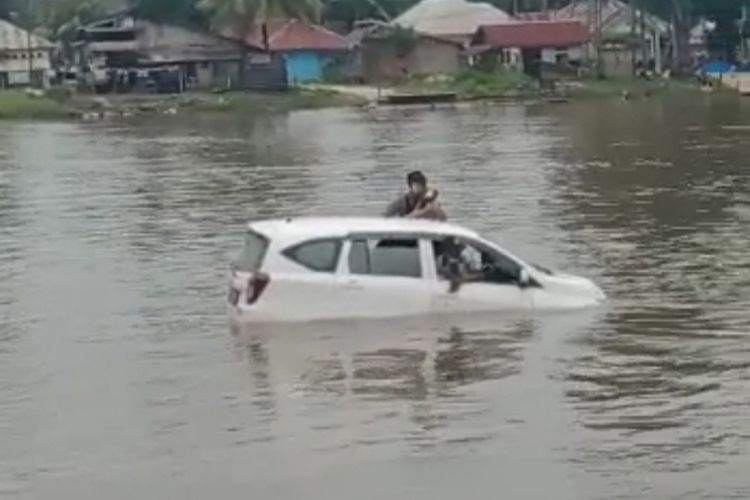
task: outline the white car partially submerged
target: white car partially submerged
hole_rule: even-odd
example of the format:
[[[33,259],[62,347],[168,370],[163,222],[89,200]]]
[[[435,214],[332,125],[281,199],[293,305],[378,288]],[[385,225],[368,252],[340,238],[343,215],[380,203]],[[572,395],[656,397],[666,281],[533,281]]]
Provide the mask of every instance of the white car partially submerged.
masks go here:
[[[234,317],[243,322],[284,322],[360,318],[384,318],[430,314],[524,310],[569,310],[596,306],[605,300],[605,294],[589,279],[554,272],[527,263],[470,230],[451,224],[420,220],[375,218],[299,218],[256,222],[249,225],[242,252],[232,266],[228,298]]]

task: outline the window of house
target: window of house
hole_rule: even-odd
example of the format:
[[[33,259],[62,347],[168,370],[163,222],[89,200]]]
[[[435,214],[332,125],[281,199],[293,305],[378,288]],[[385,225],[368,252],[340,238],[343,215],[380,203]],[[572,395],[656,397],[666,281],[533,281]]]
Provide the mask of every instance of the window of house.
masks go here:
[[[351,274],[379,276],[422,278],[421,262],[418,239],[406,239],[358,239],[353,241],[349,256],[349,268]]]
[[[327,239],[325,240],[318,240],[302,243],[284,251],[283,254],[288,258],[312,271],[332,273],[336,271],[337,265],[342,243],[339,239]]]

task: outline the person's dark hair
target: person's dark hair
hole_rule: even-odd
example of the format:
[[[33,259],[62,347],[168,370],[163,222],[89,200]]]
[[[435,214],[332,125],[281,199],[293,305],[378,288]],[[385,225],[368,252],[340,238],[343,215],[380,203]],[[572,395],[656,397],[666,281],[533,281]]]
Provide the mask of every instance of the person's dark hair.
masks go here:
[[[410,186],[414,184],[418,184],[427,187],[427,179],[425,175],[420,171],[415,171],[410,173],[407,177],[407,184]]]

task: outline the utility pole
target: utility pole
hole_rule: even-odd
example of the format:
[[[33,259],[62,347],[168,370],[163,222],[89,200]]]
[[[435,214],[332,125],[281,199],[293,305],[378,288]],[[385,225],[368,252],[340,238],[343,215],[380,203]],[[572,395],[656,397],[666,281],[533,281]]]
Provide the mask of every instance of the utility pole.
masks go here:
[[[31,29],[30,31],[30,27],[27,31],[27,49],[28,71],[28,76],[29,86],[32,86],[33,80],[33,58],[34,54],[32,44]]]
[[[26,27],[27,33],[27,50],[28,72],[28,77],[29,87],[33,87],[33,61],[34,53],[32,45],[33,14],[33,0],[28,0],[27,9],[27,17]]]
[[[634,77],[636,73],[637,57],[637,31],[636,33],[637,15],[636,0],[630,0],[630,12],[631,16],[630,23],[630,40],[629,40],[631,51],[631,61],[632,73]]]
[[[741,57],[743,63],[747,61],[748,55],[748,46],[746,36],[746,28],[748,21],[748,12],[747,5],[743,3],[741,10],[741,18],[739,22],[739,30],[741,46]]]
[[[32,36],[31,32],[33,23],[31,11],[32,5],[32,0],[28,0],[27,9],[25,15],[16,11],[9,12],[9,18],[21,29],[26,31],[26,42],[25,53],[27,61],[28,81],[29,86],[32,86],[33,64],[33,57]]]
[[[650,59],[649,55],[649,44],[647,43],[646,30],[646,15],[643,3],[643,0],[640,0],[640,32],[642,55],[641,63],[644,69],[648,68]]]
[[[588,16],[589,26],[592,27],[593,35],[593,55],[595,66],[595,73],[597,78],[603,78],[603,71],[602,46],[602,0],[589,0],[588,9]]]

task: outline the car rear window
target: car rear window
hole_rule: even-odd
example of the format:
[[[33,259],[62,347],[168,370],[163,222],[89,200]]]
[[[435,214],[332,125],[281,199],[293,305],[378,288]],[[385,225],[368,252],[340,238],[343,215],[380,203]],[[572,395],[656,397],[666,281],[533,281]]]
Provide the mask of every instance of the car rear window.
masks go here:
[[[234,268],[239,271],[250,272],[258,271],[262,265],[269,243],[268,239],[264,236],[250,230],[246,235],[243,249],[234,264]]]
[[[286,257],[303,266],[313,271],[332,273],[336,271],[341,248],[342,244],[341,240],[333,239],[325,239],[323,240],[308,241],[285,250],[283,253]]]

